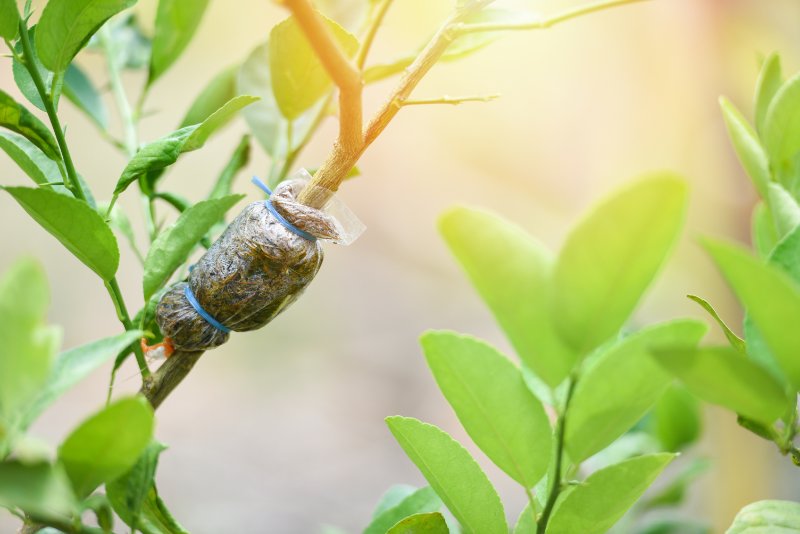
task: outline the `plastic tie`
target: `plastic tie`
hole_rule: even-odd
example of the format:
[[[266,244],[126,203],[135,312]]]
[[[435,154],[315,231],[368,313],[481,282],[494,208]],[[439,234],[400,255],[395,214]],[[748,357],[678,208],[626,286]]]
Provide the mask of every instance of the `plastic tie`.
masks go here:
[[[228,333],[232,330],[225,326],[204,310],[197,300],[188,282],[184,290],[184,294],[189,302],[195,310],[204,320],[217,329],[224,333]]]
[[[264,201],[266,207],[276,220],[291,232],[311,242],[316,242],[317,238],[311,234],[295,226],[279,213],[271,202],[269,198]],[[251,182],[267,193],[268,197],[271,196],[273,191],[262,181],[254,175]]]

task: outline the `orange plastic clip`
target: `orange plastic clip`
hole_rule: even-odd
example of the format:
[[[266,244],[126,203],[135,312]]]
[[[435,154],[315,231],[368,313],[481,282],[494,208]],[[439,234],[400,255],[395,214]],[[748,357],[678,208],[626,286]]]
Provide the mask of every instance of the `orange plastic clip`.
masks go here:
[[[143,353],[149,358],[157,359],[161,357],[165,358],[169,358],[175,351],[172,341],[169,337],[165,337],[162,342],[152,345],[148,345],[146,338],[142,338],[140,343]]]

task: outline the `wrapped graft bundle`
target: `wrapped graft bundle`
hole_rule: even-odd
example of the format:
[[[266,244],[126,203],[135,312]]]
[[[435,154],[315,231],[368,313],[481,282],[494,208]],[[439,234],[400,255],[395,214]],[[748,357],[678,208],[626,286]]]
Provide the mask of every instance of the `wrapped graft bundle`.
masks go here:
[[[168,356],[172,349],[186,351],[204,351],[227,342],[231,331],[243,332],[261,328],[297,299],[319,270],[323,259],[322,240],[349,245],[363,230],[363,225],[335,198],[321,211],[299,203],[296,198],[307,181],[303,179],[294,179],[281,183],[273,193],[255,177],[253,181],[271,195],[267,200],[251,203],[234,219],[225,231],[192,268],[187,281],[177,283],[163,295],[156,309],[156,320],[164,337]]]

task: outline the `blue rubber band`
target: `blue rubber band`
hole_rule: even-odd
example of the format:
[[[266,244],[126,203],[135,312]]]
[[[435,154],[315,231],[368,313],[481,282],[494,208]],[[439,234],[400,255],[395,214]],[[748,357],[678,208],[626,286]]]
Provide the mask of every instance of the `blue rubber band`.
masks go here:
[[[195,296],[188,283],[187,284],[184,290],[184,294],[189,302],[198,314],[212,326],[224,333],[229,333],[231,330],[211,316],[209,313],[204,310],[195,297]]]
[[[276,219],[280,223],[289,230],[299,236],[311,242],[316,242],[317,238],[311,234],[293,225],[280,214],[274,207],[269,198],[265,199],[265,206],[268,210]],[[272,193],[271,189],[262,181],[254,175],[251,182],[267,193],[267,195],[271,195]]]

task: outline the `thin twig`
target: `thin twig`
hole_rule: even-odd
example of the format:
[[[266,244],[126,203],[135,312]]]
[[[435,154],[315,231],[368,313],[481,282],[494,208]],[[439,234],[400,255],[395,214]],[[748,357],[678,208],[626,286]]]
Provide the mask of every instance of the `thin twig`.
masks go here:
[[[372,11],[367,31],[364,37],[363,42],[357,54],[356,65],[359,70],[363,71],[366,60],[373,43],[378,30],[380,27],[387,12],[393,1],[394,0],[382,0]]]
[[[453,97],[446,95],[442,97],[429,99],[422,99],[398,101],[394,104],[401,107],[419,105],[434,105],[438,104],[453,105],[458,105],[467,102],[490,102],[500,97],[499,93],[490,95],[482,95],[458,97]]]

